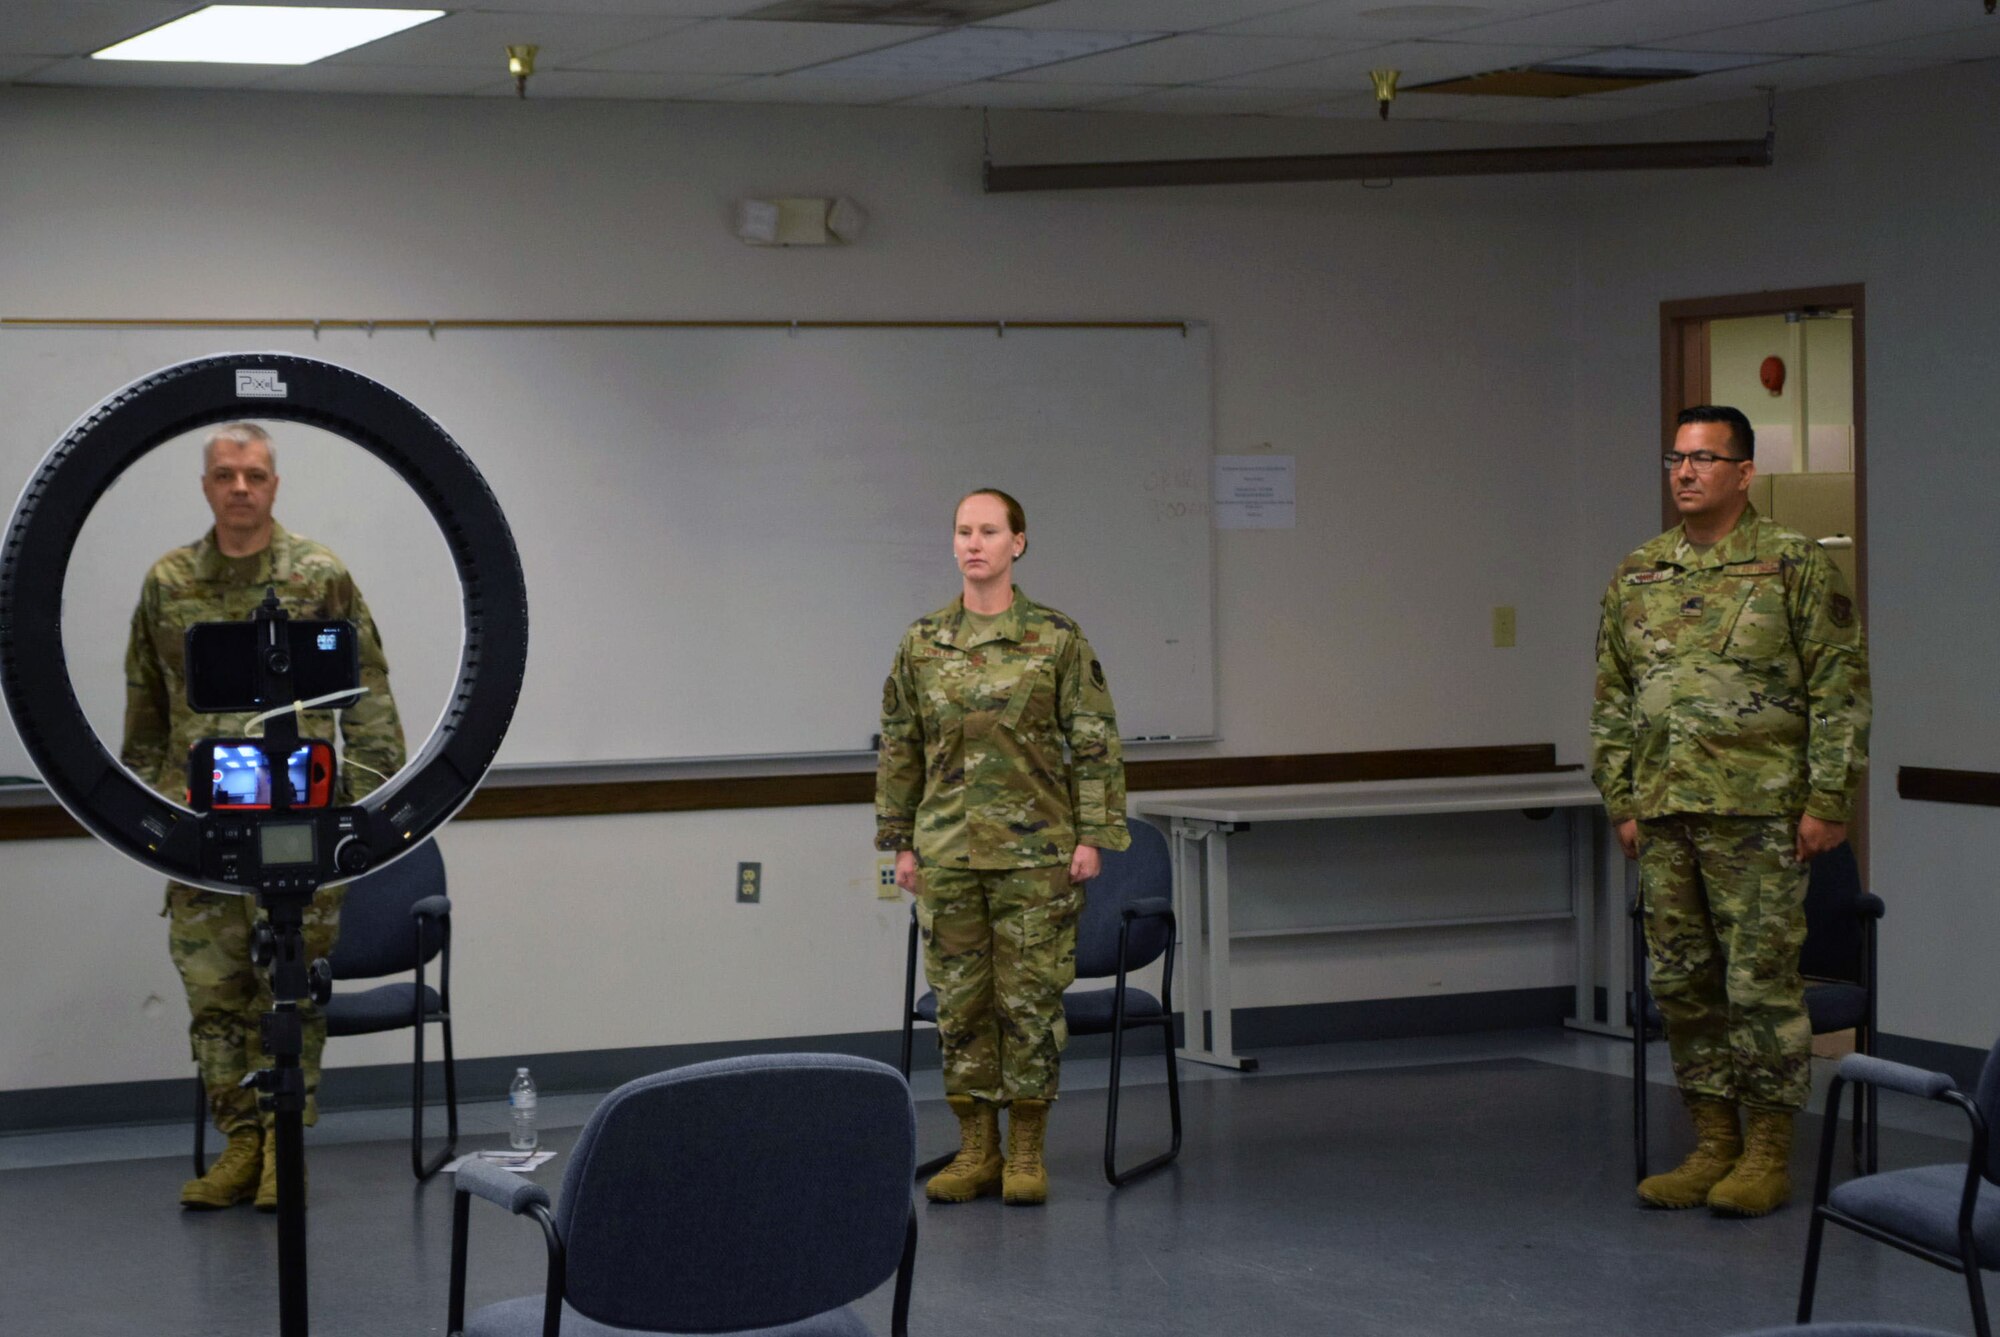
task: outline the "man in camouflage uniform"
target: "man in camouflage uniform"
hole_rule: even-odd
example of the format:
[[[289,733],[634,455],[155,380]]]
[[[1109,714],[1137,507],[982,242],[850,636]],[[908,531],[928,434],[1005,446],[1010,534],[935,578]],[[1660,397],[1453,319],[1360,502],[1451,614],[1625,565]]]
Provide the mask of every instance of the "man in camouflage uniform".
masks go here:
[[[1654,991],[1699,1142],[1683,1165],[1638,1185],[1642,1202],[1667,1209],[1706,1204],[1723,1215],[1762,1215],[1788,1200],[1792,1120],[1810,1093],[1810,1034],[1799,967],[1809,860],[1841,843],[1865,766],[1871,706],[1864,637],[1846,581],[1815,542],[1759,516],[1747,501],[1755,434],[1736,409],[1702,406],[1684,411],[1667,465],[1682,523],[1624,559],[1603,599],[1592,724],[1593,773],[1627,856],[1639,859]]]
[[[202,486],[216,524],[200,541],[165,554],[148,572],[132,619],[126,659],[127,705],[121,760],[139,777],[175,802],[186,802],[189,752],[202,736],[244,736],[251,714],[196,714],[187,703],[183,657],[186,628],[193,623],[245,619],[273,587],[292,618],[346,619],[357,627],[363,696],[343,712],[310,711],[300,719],[300,736],[339,741],[343,755],[335,803],[350,803],[372,790],[404,763],[404,743],[379,635],[363,598],[340,560],[324,547],[286,530],[271,518],[279,480],[268,435],[253,423],[234,423],[215,430],[204,450]],[[199,1209],[226,1207],[254,1195],[259,1209],[276,1209],[276,1151],[271,1114],[258,1110],[255,1093],[239,1085],[248,1072],[272,1065],[261,1045],[260,1016],[272,1005],[268,982],[250,961],[251,934],[259,913],[253,898],[170,883],[162,913],[170,918],[170,950],[188,995],[192,1046],[216,1123],[229,1145],[205,1175],[183,1185],[182,1205]],[[344,887],[322,888],[304,914],[307,959],[327,955],[335,942]],[[307,1089],[306,1124],[314,1122],[325,1018],[308,1002],[302,1063]]]
[[[1041,1140],[1067,1034],[1061,995],[1075,977],[1076,924],[1086,880],[1099,871],[1098,850],[1128,848],[1123,769],[1114,711],[1102,668],[1075,621],[1029,600],[1009,580],[1013,558],[1027,545],[1016,504],[1002,494],[979,491],[960,504],[957,547],[967,592],[907,630],[884,688],[876,806],[878,849],[896,851],[898,884],[917,894],[928,981],[935,993],[945,1090],[961,1125],[961,1156],[926,1186],[933,1201],[962,1201],[1000,1189],[1008,1203],[1039,1203],[1047,1197]],[[1009,1107],[1009,1151],[1003,1166],[997,1147],[998,1108]]]

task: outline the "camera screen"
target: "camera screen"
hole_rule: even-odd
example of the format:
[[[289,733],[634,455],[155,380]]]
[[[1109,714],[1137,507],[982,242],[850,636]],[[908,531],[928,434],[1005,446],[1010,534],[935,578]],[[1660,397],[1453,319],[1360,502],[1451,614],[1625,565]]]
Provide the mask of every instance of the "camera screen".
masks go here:
[[[266,807],[271,804],[271,777],[261,750],[253,746],[216,744],[212,750],[212,804],[227,806]],[[288,758],[287,771],[294,795],[303,796],[308,793],[309,747],[300,747]]]
[[[313,864],[316,860],[315,826],[310,822],[288,823],[284,822],[268,823],[259,826],[259,858],[262,866]]]

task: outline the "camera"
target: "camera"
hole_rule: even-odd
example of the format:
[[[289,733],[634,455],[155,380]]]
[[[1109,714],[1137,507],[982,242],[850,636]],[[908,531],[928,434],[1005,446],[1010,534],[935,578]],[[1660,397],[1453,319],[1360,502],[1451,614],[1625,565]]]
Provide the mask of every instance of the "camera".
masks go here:
[[[184,674],[189,707],[201,713],[222,713],[265,709],[285,702],[268,699],[260,685],[264,673],[291,681],[290,699],[313,700],[359,688],[358,638],[353,623],[327,620],[248,621],[196,623],[187,629],[184,645]]]

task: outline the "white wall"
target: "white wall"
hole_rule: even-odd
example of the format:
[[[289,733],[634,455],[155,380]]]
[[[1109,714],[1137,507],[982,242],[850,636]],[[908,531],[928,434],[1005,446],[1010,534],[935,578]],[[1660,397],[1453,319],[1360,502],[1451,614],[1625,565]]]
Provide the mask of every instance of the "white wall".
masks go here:
[[[1610,563],[1654,528],[1658,299],[1861,277],[1869,280],[1872,525],[1878,554],[1877,644],[1927,628],[1966,579],[1944,579],[1984,536],[1926,555],[1892,528],[1976,490],[1894,473],[1895,450],[1963,449],[1994,391],[1973,386],[1993,304],[1940,314],[1922,294],[1962,295],[1994,222],[1993,187],[1971,169],[1976,106],[1993,92],[1990,74],[1813,100],[1794,166],[1769,174],[1505,180],[982,197],[975,118],[948,113],[32,91],[0,93],[1,307],[7,314],[644,317],[1198,317],[1214,322],[1218,451],[1270,449],[1299,457],[1299,529],[1217,535],[1222,754],[1551,741],[1581,761],[1592,609]],[[890,1028],[905,912],[873,900],[864,808],[464,824],[443,834],[461,914],[461,1051],[470,1056]],[[80,841],[9,845],[0,868],[0,1090],[183,1075],[181,1000],[163,947],[156,878]],[[1241,1006],[1567,984],[1568,930],[1560,925],[1245,944]],[[995,128],[997,158],[1168,156],[1466,142],[1466,127],[1212,123],[1054,116],[1006,118]],[[1875,213],[1893,207],[1914,150],[1888,129],[1910,99],[1926,105],[1921,124],[1964,128],[1964,155],[1925,166],[1926,206],[1848,237],[1819,206],[1765,268],[1735,244],[1764,225],[1728,220],[1716,245],[1677,259],[1704,191],[1751,192],[1760,211],[1793,209],[1780,185],[1807,171]],[[859,198],[874,219],[865,243],[842,251],[754,251],[728,238],[729,205],[738,194],[840,192]],[[1924,733],[1919,764],[1992,765],[1991,734],[1927,722],[1909,691],[1920,652],[1880,653],[1885,742]],[[1887,868],[1945,871],[1878,793],[1877,881],[1895,898]],[[1885,285],[1848,248],[1880,250],[1909,223],[1936,244]],[[725,891],[738,858],[765,861],[764,905],[735,907]],[[1843,187],[1829,156],[1854,139],[1880,179]],[[1489,648],[1488,609],[1518,607],[1519,648]],[[1898,992],[1891,1027],[1953,1040]],[[1889,971],[1912,979],[1899,936],[1919,927],[1898,901]],[[344,1043],[337,1063],[391,1061],[399,1046]],[[1970,708],[1985,680],[1968,671],[1954,700]],[[1922,319],[1924,353],[1894,347]],[[955,583],[941,546],[940,597]]]
[[[1995,770],[2000,761],[1994,666],[2000,659],[2000,530],[1991,513],[2000,491],[2000,452],[1993,449],[2000,394],[1990,352],[2000,320],[2000,268],[1991,261],[1991,239],[2000,233],[2000,181],[1991,170],[1992,136],[1978,127],[2000,97],[2000,62],[1990,61],[1786,97],[1779,111],[1779,166],[1768,171],[1634,179],[1590,199],[1580,222],[1575,291],[1577,441],[1575,511],[1586,558],[1564,606],[1568,639],[1586,636],[1587,599],[1621,553],[1657,525],[1657,467],[1647,446],[1658,434],[1658,339],[1651,321],[1661,300],[1839,283],[1866,284],[1866,442],[1871,654],[1876,705],[1870,801],[1872,886],[1890,903],[1882,940],[1882,1028],[1894,1033],[1985,1048],[2000,1031],[2000,1003],[1985,949],[2000,937],[1990,849],[2000,826],[1995,810],[1904,802],[1894,792],[1899,765]],[[1713,135],[1732,123],[1723,116],[1686,121],[1674,128]],[[1566,692],[1587,691],[1587,665],[1565,662]]]

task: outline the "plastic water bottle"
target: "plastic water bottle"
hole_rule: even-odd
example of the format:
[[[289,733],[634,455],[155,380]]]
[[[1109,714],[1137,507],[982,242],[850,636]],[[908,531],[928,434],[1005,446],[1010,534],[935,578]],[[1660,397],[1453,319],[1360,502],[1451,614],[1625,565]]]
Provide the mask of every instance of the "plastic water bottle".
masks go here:
[[[529,1069],[524,1066],[518,1068],[509,1090],[510,1120],[510,1145],[513,1150],[523,1152],[534,1151],[538,1145],[537,1119],[538,1093]]]

